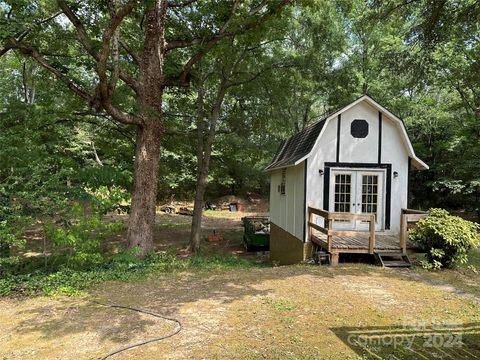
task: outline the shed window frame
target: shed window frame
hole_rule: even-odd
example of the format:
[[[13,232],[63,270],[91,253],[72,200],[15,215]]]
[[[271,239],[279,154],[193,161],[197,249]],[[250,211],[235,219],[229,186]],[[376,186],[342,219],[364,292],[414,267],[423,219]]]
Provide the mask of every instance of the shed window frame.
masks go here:
[[[280,195],[286,195],[286,168],[283,168],[281,174],[281,182],[279,187]]]
[[[369,134],[369,122],[365,119],[355,119],[351,122],[350,127],[350,133],[352,137],[358,139],[362,139],[366,138]]]

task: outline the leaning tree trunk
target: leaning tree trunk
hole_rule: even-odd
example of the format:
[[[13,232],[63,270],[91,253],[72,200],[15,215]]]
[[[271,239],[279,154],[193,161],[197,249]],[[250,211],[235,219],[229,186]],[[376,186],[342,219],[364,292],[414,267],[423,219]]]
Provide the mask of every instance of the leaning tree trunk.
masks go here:
[[[196,191],[194,205],[190,238],[189,251],[196,252],[199,248],[200,244],[201,232],[202,217],[204,201],[204,198],[208,182],[208,174],[211,155],[212,144],[214,139],[215,134],[210,132],[209,133],[205,146],[205,150],[197,163],[197,174]]]
[[[227,90],[227,79],[223,78],[220,84],[209,120],[209,126],[206,139],[204,142],[204,134],[205,130],[203,112],[203,88],[200,89],[199,94],[197,133],[198,134],[197,155],[197,175],[196,192],[194,204],[194,208],[190,238],[189,250],[195,252],[199,249],[200,243],[202,216],[205,192],[208,182],[208,174],[212,148],[216,133],[216,127],[221,113],[221,109]]]
[[[143,257],[153,250],[153,236],[155,220],[157,191],[157,185],[160,154],[160,146],[161,128],[159,122],[142,127],[138,127],[137,133],[134,172],[134,180],[129,221],[128,232],[127,236],[129,248],[138,248],[138,256]]]
[[[188,247],[189,251],[195,251],[199,248],[201,227],[203,205],[203,200],[206,187],[206,177],[202,177],[202,173],[205,171],[204,152],[205,145],[204,142],[205,120],[204,107],[204,79],[199,85],[197,100],[197,152],[196,156],[197,160],[197,175],[195,196],[194,203],[194,208],[192,216],[192,222],[189,246]]]
[[[201,232],[202,216],[204,200],[204,197],[207,185],[208,167],[204,162],[202,162],[197,179],[195,200],[194,201],[194,209],[193,213],[190,240],[189,250],[194,252],[198,250],[200,243]]]

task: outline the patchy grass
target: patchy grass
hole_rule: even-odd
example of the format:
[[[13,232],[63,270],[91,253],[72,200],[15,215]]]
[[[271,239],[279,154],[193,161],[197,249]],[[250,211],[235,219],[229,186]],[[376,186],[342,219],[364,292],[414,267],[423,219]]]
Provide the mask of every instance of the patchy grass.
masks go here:
[[[240,219],[245,216],[249,216],[253,215],[251,213],[237,212],[233,212],[222,210],[207,210],[203,213],[205,217],[212,218],[236,219]]]
[[[293,310],[293,307],[289,300],[285,299],[266,298],[262,300],[262,304],[264,305],[271,306],[273,310],[277,311],[278,312],[284,312]]]
[[[172,338],[137,348],[117,357],[121,359],[183,358],[208,359],[369,359],[387,358],[418,359],[450,358],[461,359],[480,357],[480,309],[477,304],[422,282],[406,277],[403,273],[366,265],[345,265],[334,269],[322,266],[297,265],[275,268],[243,267],[217,268],[211,270],[174,272],[163,273],[134,282],[108,282],[96,287],[82,298],[29,298],[0,300],[0,358],[13,359],[60,358],[64,359],[97,358],[116,348],[141,340],[169,333],[175,325],[170,322],[124,311],[100,307],[91,301],[95,299],[142,308],[177,318],[182,322],[183,330]]]
[[[478,248],[470,251],[469,255],[469,259],[468,263],[462,266],[464,268],[470,268],[470,269],[474,268],[479,271],[480,271],[480,249]]]
[[[0,280],[0,296],[6,296],[11,294],[32,296],[40,294],[77,296],[83,294],[83,290],[103,282],[112,280],[137,281],[148,276],[157,276],[161,273],[169,272],[196,271],[208,271],[216,269],[247,268],[255,266],[263,266],[262,262],[257,262],[231,255],[219,253],[204,246],[202,251],[196,255],[184,258],[179,258],[175,254],[166,252],[154,255],[144,260],[140,260],[131,255],[121,254],[104,263],[91,268],[81,269],[76,270],[67,268],[61,268],[56,271],[45,273],[41,271],[36,271],[32,273],[8,274]]]
[[[199,271],[226,268],[264,266],[269,257],[262,254],[246,253],[242,244],[243,232],[240,221],[223,218],[204,218],[203,238],[214,231],[224,235],[225,241],[210,243],[202,240],[200,251],[194,256],[184,252],[190,233],[191,217],[172,214],[159,214],[156,219],[155,240],[156,254],[144,261],[140,261],[130,254],[124,252],[125,244],[124,233],[116,234],[103,245],[105,254],[94,265],[77,268],[65,268],[65,259],[55,255],[48,255],[48,269],[44,264],[46,259],[41,252],[29,257],[19,256],[0,260],[0,297],[12,294],[23,295],[80,295],[91,286],[110,280],[136,281],[150,275],[155,276],[162,272]],[[105,221],[125,221],[124,216],[111,216]],[[239,219],[243,213],[233,213]],[[39,241],[31,243],[34,247]]]
[[[191,223],[191,218],[190,216],[175,214],[166,214],[162,213],[157,215],[157,227],[160,229],[166,229],[182,227],[189,227]]]
[[[238,217],[238,212],[233,212],[221,210],[205,210],[203,214],[205,217],[220,218],[224,218],[237,219]]]
[[[433,271],[428,271],[418,267],[415,270],[422,276],[435,282],[448,284],[464,292],[472,294],[480,298],[480,249],[472,249],[469,254],[467,264],[462,264],[458,269],[444,269]]]
[[[159,254],[145,263],[125,256],[105,268],[102,276],[93,272],[82,275],[65,273],[58,283],[51,279],[49,285],[58,290],[49,292],[58,296],[16,297],[0,298],[0,359],[83,359],[98,358],[117,348],[143,340],[168,334],[174,329],[175,323],[124,310],[101,307],[94,300],[145,309],[179,319],[184,327],[178,335],[160,342],[152,343],[115,356],[119,359],[191,359],[427,359],[448,358],[461,359],[480,358],[480,305],[472,299],[434,285],[429,281],[436,277],[475,294],[478,288],[466,281],[480,283],[478,275],[467,269],[426,272],[419,269],[398,271],[362,264],[347,264],[335,268],[307,265],[272,267],[265,263],[265,255],[244,253],[241,246],[242,230],[237,219],[207,218],[205,235],[214,229],[224,234],[226,241],[216,243],[203,242],[198,256],[181,257],[176,253],[185,243],[188,236],[190,217],[163,215],[158,218],[156,243]],[[476,251],[470,259],[470,264],[478,264],[480,254]],[[62,282],[66,279],[79,285],[68,288]],[[79,296],[66,298],[63,294],[74,294]]]

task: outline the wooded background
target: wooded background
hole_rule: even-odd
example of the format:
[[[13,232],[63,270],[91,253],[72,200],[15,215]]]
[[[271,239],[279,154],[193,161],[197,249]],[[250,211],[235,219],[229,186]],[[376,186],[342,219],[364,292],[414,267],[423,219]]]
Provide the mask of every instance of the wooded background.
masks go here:
[[[179,66],[196,54],[203,54],[189,71],[184,83],[165,87],[163,94],[163,128],[157,202],[172,198],[193,200],[197,188],[198,169],[205,167],[208,182],[205,198],[213,199],[226,194],[245,195],[248,191],[267,197],[269,176],[264,171],[280,141],[320,118],[324,114],[366,93],[404,120],[418,156],[430,166],[430,171],[413,174],[411,206],[425,208],[436,206],[480,212],[480,2],[471,0],[453,1],[300,1],[283,4],[279,1],[218,1],[171,2],[166,23],[166,44],[179,47],[164,60],[165,76],[181,72]],[[126,1],[0,1],[0,188],[3,198],[22,203],[25,212],[43,214],[54,213],[58,204],[87,197],[86,188],[132,189],[136,134],[132,125],[113,121],[114,116],[93,100],[85,102],[61,78],[71,79],[89,94],[98,92],[97,62],[78,40],[80,36],[60,5],[65,2],[82,22],[91,40],[92,51],[101,51],[103,30],[115,11],[131,3]],[[117,75],[112,103],[130,113],[138,108],[127,79],[136,74],[137,55],[142,51],[146,22],[143,10],[151,1],[139,3],[123,22],[111,46],[111,58],[106,63],[112,78]],[[188,46],[176,42],[176,38],[190,39]],[[233,27],[232,34],[223,31],[222,24]],[[120,59],[122,68],[115,68],[115,59]],[[38,56],[49,63],[41,65]],[[215,47],[207,42],[216,38]],[[207,150],[211,146],[211,160]]]

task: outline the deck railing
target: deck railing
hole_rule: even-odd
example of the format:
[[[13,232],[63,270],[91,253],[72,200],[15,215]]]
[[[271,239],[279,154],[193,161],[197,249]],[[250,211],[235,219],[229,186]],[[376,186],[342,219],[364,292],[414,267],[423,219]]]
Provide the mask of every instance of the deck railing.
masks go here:
[[[308,232],[308,240],[310,241],[312,234],[312,229],[314,229],[326,235],[327,235],[327,251],[331,253],[332,247],[332,240],[333,236],[346,236],[360,232],[355,230],[334,230],[333,227],[335,220],[348,221],[365,221],[369,223],[369,253],[373,255],[375,246],[375,214],[356,214],[346,213],[330,212],[310,207],[308,207],[308,220],[307,224]],[[323,227],[314,222],[314,215],[322,217],[326,220]]]
[[[409,224],[414,224],[427,216],[427,213],[423,211],[410,209],[401,209],[400,230],[400,246],[404,254],[406,254],[406,249],[408,236]]]

